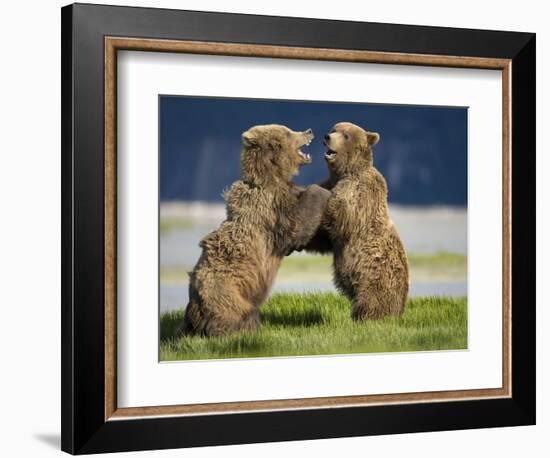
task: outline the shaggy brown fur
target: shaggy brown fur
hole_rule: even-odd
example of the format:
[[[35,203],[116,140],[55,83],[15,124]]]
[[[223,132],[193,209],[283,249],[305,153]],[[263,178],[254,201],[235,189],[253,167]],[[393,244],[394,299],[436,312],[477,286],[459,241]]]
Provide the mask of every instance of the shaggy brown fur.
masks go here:
[[[302,132],[295,132],[281,125],[255,126],[243,134],[243,145],[241,153],[241,180],[234,183],[225,194],[227,217],[218,229],[206,236],[201,242],[202,254],[190,277],[189,295],[190,301],[186,309],[182,331],[186,334],[193,334],[211,336],[228,334],[240,330],[252,330],[259,326],[258,309],[267,296],[283,257],[296,249],[304,246],[318,229],[330,192],[316,185],[304,189],[292,183],[292,177],[297,174],[300,166],[312,162],[309,156],[299,150],[313,139],[312,129]]]
[[[334,255],[334,276],[336,285],[352,302],[352,318],[357,319],[375,319],[390,315],[399,315],[403,312],[408,294],[409,282],[408,263],[405,251],[396,229],[388,213],[387,198],[387,186],[384,178],[373,165],[372,148],[379,140],[379,134],[366,131],[351,123],[343,122],[335,125],[332,131],[324,137],[328,151],[325,155],[331,176],[323,185],[332,190],[332,195],[327,204],[323,229],[318,232],[307,249],[322,252],[332,251]]]

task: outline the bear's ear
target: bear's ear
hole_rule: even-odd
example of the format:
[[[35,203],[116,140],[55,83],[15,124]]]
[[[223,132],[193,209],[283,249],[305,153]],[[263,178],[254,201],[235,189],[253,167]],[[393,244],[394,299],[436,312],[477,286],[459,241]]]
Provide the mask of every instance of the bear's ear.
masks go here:
[[[249,130],[248,130],[242,133],[242,139],[243,145],[247,146],[251,146],[255,144],[256,142],[256,137],[254,133]]]
[[[380,137],[379,133],[375,132],[368,132],[367,130],[367,140],[369,145],[375,145],[379,142],[380,138]]]

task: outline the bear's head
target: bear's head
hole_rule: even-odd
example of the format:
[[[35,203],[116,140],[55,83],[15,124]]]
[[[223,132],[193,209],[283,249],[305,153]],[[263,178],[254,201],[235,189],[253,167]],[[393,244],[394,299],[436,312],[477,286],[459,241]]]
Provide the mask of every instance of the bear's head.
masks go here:
[[[380,137],[378,133],[374,132],[369,132],[356,125],[349,122],[341,122],[334,125],[331,131],[325,135],[323,144],[328,148],[324,156],[331,171],[336,177],[340,177],[356,173],[360,173],[364,169],[373,165],[372,150],[372,146],[379,142]]]
[[[290,182],[293,176],[297,175],[301,165],[311,163],[311,156],[300,149],[305,145],[309,145],[314,136],[311,128],[301,132],[294,131],[285,126],[272,124],[273,125],[261,125],[253,127],[242,134],[241,169],[241,179],[256,185],[265,185],[271,183],[277,184]]]

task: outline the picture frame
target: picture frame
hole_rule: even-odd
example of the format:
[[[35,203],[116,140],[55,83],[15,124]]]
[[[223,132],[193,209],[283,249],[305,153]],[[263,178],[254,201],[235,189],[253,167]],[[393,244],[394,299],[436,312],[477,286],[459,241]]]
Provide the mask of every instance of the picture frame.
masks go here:
[[[79,4],[62,7],[62,407],[62,450],[77,454],[403,433],[535,424],[535,63],[535,34],[524,33],[310,19]],[[322,61],[361,62],[394,65],[496,69],[502,72],[502,232],[503,236],[502,257],[502,384],[500,388],[353,396],[117,408],[117,257],[117,157],[117,52],[122,50]]]

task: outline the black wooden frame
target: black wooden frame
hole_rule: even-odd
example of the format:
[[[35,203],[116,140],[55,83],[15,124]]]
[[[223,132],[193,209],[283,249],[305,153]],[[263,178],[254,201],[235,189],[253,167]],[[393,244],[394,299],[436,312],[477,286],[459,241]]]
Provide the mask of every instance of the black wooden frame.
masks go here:
[[[535,66],[535,34],[506,32],[217,13],[76,4],[62,8],[62,373],[62,449],[73,454],[370,435],[535,424]],[[293,46],[512,59],[512,353],[512,398],[320,409],[152,418],[106,421],[104,415],[104,104],[104,36],[152,38]]]

